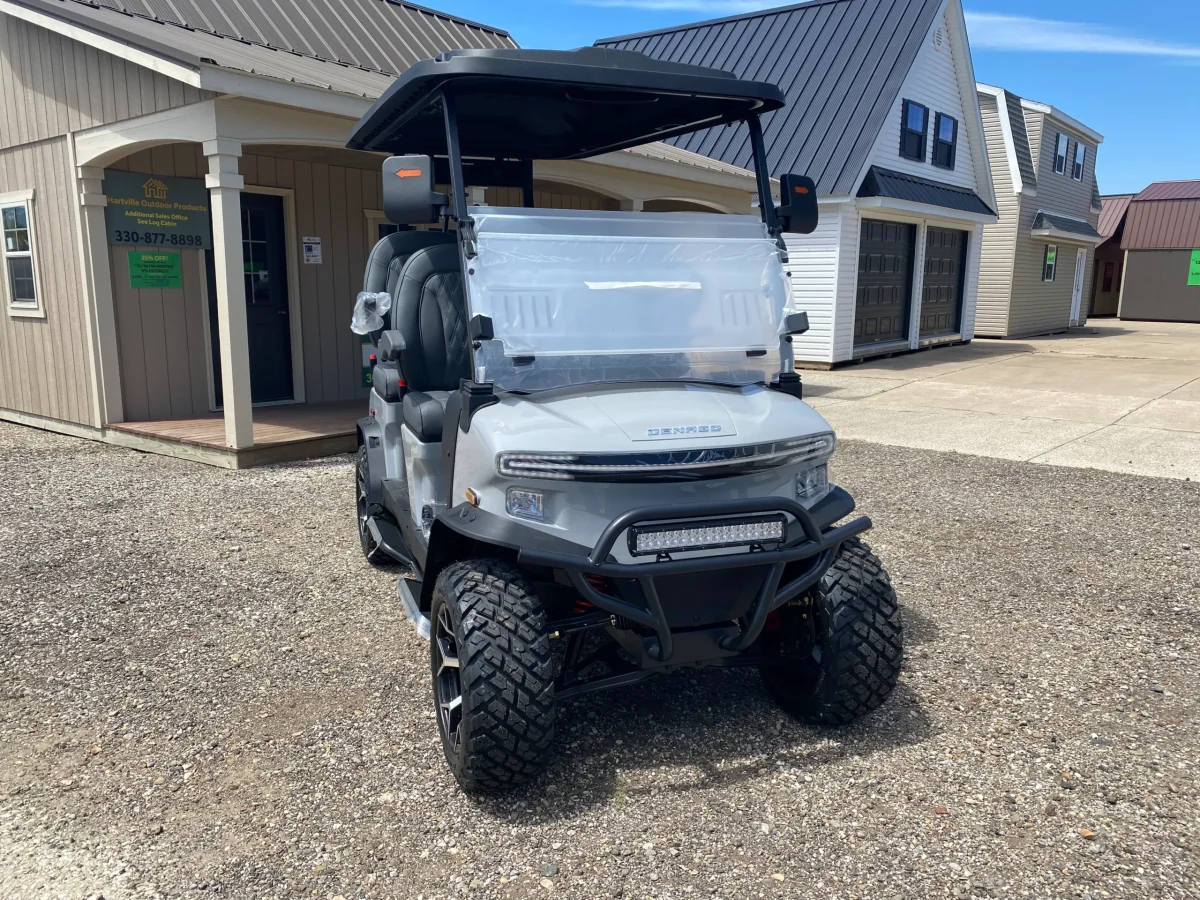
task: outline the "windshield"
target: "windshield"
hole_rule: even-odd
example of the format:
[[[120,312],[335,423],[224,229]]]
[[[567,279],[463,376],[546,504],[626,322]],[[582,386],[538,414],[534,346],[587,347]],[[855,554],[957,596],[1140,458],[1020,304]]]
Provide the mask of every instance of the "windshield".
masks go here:
[[[789,294],[778,250],[758,217],[686,213],[669,214],[475,207],[471,211],[475,224],[478,256],[467,266],[469,315],[484,314],[492,319],[495,337],[475,352],[475,366],[486,366],[486,378],[505,390],[532,391],[594,382],[684,380],[745,384],[769,381],[779,370],[779,333]]]

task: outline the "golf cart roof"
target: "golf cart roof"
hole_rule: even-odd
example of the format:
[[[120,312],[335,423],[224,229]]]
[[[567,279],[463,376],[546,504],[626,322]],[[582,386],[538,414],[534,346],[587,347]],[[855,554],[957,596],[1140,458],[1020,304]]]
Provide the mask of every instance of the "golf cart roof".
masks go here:
[[[359,122],[347,145],[353,149],[436,156],[447,154],[445,120],[441,104],[443,91],[454,99],[461,152],[466,156],[512,159],[574,159],[636,146],[777,109],[785,104],[784,94],[774,84],[746,81],[718,69],[654,60],[638,52],[600,48],[583,48],[571,51],[517,50],[456,50],[417,63],[398,78]]]

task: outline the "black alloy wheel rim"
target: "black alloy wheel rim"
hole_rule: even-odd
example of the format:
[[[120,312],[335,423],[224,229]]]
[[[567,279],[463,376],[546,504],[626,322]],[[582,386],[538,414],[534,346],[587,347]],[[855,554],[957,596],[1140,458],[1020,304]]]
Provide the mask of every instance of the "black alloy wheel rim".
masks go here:
[[[462,719],[462,695],[458,649],[449,608],[442,604],[437,615],[432,643],[434,687],[441,730],[450,748],[457,752],[460,742],[460,734]]]
[[[369,502],[366,479],[360,462],[356,469],[356,508],[358,529],[364,548],[373,551],[374,547],[368,526],[369,514]]]

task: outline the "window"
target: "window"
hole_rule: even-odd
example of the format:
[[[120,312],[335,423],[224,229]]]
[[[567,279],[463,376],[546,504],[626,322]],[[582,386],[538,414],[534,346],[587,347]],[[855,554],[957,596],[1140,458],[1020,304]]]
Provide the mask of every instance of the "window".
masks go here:
[[[1086,159],[1086,146],[1081,143],[1077,143],[1074,161],[1073,174],[1073,179],[1082,183],[1084,176],[1085,165]]]
[[[36,249],[32,215],[33,191],[26,191],[12,194],[0,195],[0,223],[2,223],[5,278],[10,313],[16,315],[41,315],[34,253]]]
[[[932,161],[935,166],[951,170],[955,168],[957,132],[957,121],[948,115],[937,113],[935,126]]]
[[[1103,275],[1102,288],[1103,293],[1112,293],[1115,276],[1115,262],[1105,262]]]
[[[1043,282],[1054,282],[1056,274],[1057,246],[1053,244],[1046,245],[1043,272]]]
[[[926,144],[928,125],[928,108],[906,99],[903,103],[900,155],[905,158],[924,162],[926,154]]]
[[[1067,135],[1059,133],[1057,137],[1055,161],[1054,164],[1054,170],[1056,174],[1065,174],[1066,170],[1068,154],[1068,147],[1069,141]]]

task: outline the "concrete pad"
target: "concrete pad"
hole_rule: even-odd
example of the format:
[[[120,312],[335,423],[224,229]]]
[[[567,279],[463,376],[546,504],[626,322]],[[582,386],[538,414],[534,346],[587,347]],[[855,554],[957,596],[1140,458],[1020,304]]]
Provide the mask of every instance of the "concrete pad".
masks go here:
[[[1016,343],[976,342],[970,344],[933,348],[887,359],[869,361],[839,369],[837,373],[866,377],[899,377],[908,380],[923,379],[947,373],[984,366],[1005,359],[1027,354],[1029,350]]]
[[[1026,343],[1037,352],[1103,356],[1125,358],[1200,359],[1200,325],[1192,323],[1118,322],[1111,320],[1098,320],[1082,328],[1072,329],[1069,333],[1028,339]]]
[[[1036,457],[1035,462],[1081,468],[1091,468],[1154,477],[1200,480],[1200,433],[1175,431],[1120,425],[1112,425]]]
[[[954,452],[1024,461],[1048,452],[1097,429],[1097,425],[1050,419],[1021,418],[957,410],[919,409],[858,402],[848,402],[823,411],[841,439],[854,439],[889,445]]]
[[[908,383],[910,379],[874,377],[867,378],[853,377],[841,371],[833,372],[802,372],[801,376],[804,387],[805,399],[814,398],[856,400],[894,389]]]
[[[1123,397],[1156,398],[1180,387],[1200,376],[1200,363],[1173,360],[1100,358],[1037,353],[998,361],[991,365],[976,367],[938,376],[937,380],[946,383],[986,385],[998,384],[1025,389]]]
[[[1176,431],[1200,433],[1200,393],[1195,400],[1187,400],[1175,399],[1175,395],[1152,401],[1131,412],[1117,423],[1122,426],[1136,426]]]
[[[804,401],[812,408],[816,410],[821,411],[833,406],[841,405],[850,401],[839,399],[833,399],[819,396],[813,397],[805,395]]]
[[[1188,383],[1166,395],[1168,399],[1195,402],[1200,402],[1200,377],[1195,380]]]
[[[911,409],[932,409],[961,410],[1021,418],[1054,419],[1099,425],[1113,424],[1146,402],[1144,398],[1030,390],[995,384],[989,385],[959,384],[936,380],[910,384],[863,401],[869,405],[900,406]]]

